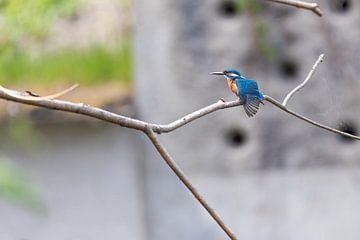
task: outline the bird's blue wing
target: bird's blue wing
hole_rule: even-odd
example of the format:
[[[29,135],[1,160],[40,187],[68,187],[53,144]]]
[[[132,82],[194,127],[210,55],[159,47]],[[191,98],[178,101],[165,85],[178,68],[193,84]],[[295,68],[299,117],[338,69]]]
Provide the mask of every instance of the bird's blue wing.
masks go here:
[[[257,112],[258,111],[260,102],[264,99],[263,95],[260,91],[257,84],[255,80],[242,79],[244,80],[240,80],[236,81],[236,83],[241,101],[243,102],[243,106],[247,115],[250,117],[254,116]]]
[[[239,96],[244,95],[250,95],[258,97],[260,100],[264,99],[264,97],[262,93],[261,93],[259,89],[256,81],[247,79],[245,80],[237,80],[236,83],[238,89],[239,95]]]

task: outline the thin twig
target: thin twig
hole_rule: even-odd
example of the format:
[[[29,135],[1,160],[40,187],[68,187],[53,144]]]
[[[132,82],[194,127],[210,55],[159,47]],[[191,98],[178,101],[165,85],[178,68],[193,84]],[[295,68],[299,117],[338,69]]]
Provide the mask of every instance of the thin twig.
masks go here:
[[[157,137],[151,127],[149,126],[145,132],[155,147],[166,163],[173,171],[198,201],[206,210],[210,215],[217,223],[229,237],[230,239],[235,240],[237,239],[231,229],[227,226],[216,212],[207,202],[197,189],[193,186],[191,182],[185,174],[175,162],[167,151],[162,145],[159,141]]]
[[[296,87],[290,92],[287,95],[284,99],[282,105],[286,107],[287,104],[290,99],[295,93],[303,88],[308,82],[311,78],[318,66],[323,60],[324,58],[324,54],[321,54],[318,58],[317,60],[311,69],[304,81]]]
[[[356,140],[360,140],[360,136],[353,135],[336,129],[330,127],[319,123],[315,121],[305,117],[287,108],[279,102],[269,96],[265,95],[264,96],[266,101],[270,102],[270,103],[284,111],[298,118],[315,126],[326,130],[331,132],[345,136]]]
[[[319,16],[321,17],[323,14],[318,4],[316,3],[310,3],[302,1],[294,0],[268,0],[266,1],[274,2],[282,4],[289,5],[295,7],[309,10],[313,12]]]
[[[57,93],[45,96],[41,96],[37,94],[35,94],[30,91],[26,91],[21,94],[27,94],[25,95],[19,95],[19,92],[10,89],[4,88],[4,87],[0,85],[0,90],[1,90],[7,93],[7,94],[16,98],[20,98],[26,100],[32,100],[37,101],[45,99],[49,100],[58,98],[72,91],[79,86],[79,84],[75,84],[70,87]]]

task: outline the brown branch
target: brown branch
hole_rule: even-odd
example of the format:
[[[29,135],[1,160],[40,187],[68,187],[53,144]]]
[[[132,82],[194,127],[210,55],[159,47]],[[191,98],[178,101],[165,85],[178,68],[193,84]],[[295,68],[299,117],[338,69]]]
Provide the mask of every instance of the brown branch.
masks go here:
[[[185,174],[175,162],[167,151],[162,145],[159,141],[157,137],[151,127],[149,126],[145,132],[155,147],[166,163],[178,177],[181,181],[188,189],[198,201],[206,210],[217,223],[229,237],[230,239],[235,240],[237,239],[231,229],[227,226],[216,212],[207,202],[197,189],[193,186],[191,182]]]
[[[0,98],[11,101],[29,105],[67,112],[70,112],[88,116],[94,118],[98,119],[115,124],[120,126],[144,131],[147,123],[139,120],[134,119],[120,115],[98,108],[86,104],[80,103],[75,103],[67,101],[60,100],[54,99],[55,100],[47,99],[39,99],[35,96],[34,99],[25,99],[20,96],[23,93],[12,90],[12,94],[10,95],[6,92],[0,89]],[[15,96],[18,95],[19,97]]]
[[[321,17],[323,14],[318,4],[316,3],[310,3],[302,1],[294,0],[268,0],[266,1],[274,2],[291,6],[295,7],[309,10],[313,12],[319,16]]]
[[[221,218],[215,211],[206,201],[205,199],[193,185],[180,168],[171,157],[166,150],[161,144],[154,133],[154,131],[159,133],[172,131],[194,120],[217,110],[240,105],[240,101],[225,102],[221,100],[213,104],[188,115],[167,125],[163,125],[153,124],[120,115],[98,108],[81,103],[76,103],[59,100],[54,100],[36,97],[23,97],[21,92],[16,91],[3,88],[0,88],[0,98],[11,101],[45,108],[84,115],[122,126],[123,127],[131,128],[145,132],[155,147],[166,163],[173,171],[210,215],[223,230],[232,240],[236,240],[236,237],[229,227],[225,224]]]
[[[330,127],[322,124],[310,119],[305,117],[300,114],[293,111],[287,108],[279,102],[269,96],[265,95],[264,94],[265,100],[282,110],[298,118],[315,126],[326,130],[331,132],[345,136],[356,140],[360,140],[360,136],[353,135],[336,129]]]

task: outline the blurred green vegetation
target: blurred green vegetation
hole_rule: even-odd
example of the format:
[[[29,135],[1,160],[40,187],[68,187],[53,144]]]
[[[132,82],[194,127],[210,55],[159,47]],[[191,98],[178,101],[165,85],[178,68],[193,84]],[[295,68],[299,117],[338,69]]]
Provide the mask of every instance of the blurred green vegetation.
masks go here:
[[[40,38],[45,36],[49,28],[57,18],[61,17],[70,16],[76,12],[79,2],[75,0],[4,0],[0,0],[0,6],[3,17],[3,20],[0,24],[0,28],[3,34],[2,38],[7,38],[11,41],[15,40],[24,35],[29,35]]]
[[[266,58],[267,60],[271,61],[275,61],[277,58],[277,53],[275,47],[271,41],[271,40],[269,36],[269,27],[266,21],[265,21],[261,19],[256,24],[256,31],[259,36],[258,41],[258,49],[262,56]]]
[[[260,14],[262,11],[262,7],[260,3],[259,5],[259,2],[255,0],[236,0],[236,3],[238,7],[241,12],[243,11],[247,11],[253,14]]]
[[[244,11],[249,13],[253,16],[254,30],[254,36],[257,50],[261,56],[270,61],[276,61],[277,55],[275,47],[271,41],[269,34],[270,30],[267,21],[263,18],[262,14],[264,10],[263,2],[256,0],[236,0],[236,4],[240,11]]]
[[[4,157],[0,157],[0,197],[8,200],[14,204],[34,210],[39,211],[45,211],[46,209],[45,205],[41,197],[39,192],[20,172],[17,168],[14,163]]]
[[[120,80],[125,83],[129,83],[132,78],[132,50],[130,41],[126,41],[119,49],[111,50],[103,46],[94,46],[90,48],[78,50],[76,49],[67,49],[34,57],[10,44],[0,48],[0,84],[27,83],[55,83],[64,82],[88,84],[93,84],[102,83],[105,81]]]
[[[63,49],[48,53],[37,52],[35,56],[23,48],[19,47],[19,41],[28,38],[37,41],[43,41],[47,38],[48,31],[57,19],[75,16],[80,3],[76,0],[0,0],[0,13],[2,17],[0,24],[0,84],[27,83],[31,83],[50,84],[62,82],[76,82],[84,84],[94,84],[117,80],[128,84],[132,78],[132,48],[130,40],[124,40],[121,45],[115,49],[111,49],[106,46],[100,45],[96,45],[83,49]],[[129,1],[121,0],[124,4]]]
[[[17,117],[13,117],[7,121],[1,122],[0,135],[5,139],[7,139],[5,146],[0,146],[0,150],[12,150],[16,151],[18,149],[29,150],[38,149],[36,148],[45,144],[43,136],[35,127],[33,123],[28,116],[24,115]]]

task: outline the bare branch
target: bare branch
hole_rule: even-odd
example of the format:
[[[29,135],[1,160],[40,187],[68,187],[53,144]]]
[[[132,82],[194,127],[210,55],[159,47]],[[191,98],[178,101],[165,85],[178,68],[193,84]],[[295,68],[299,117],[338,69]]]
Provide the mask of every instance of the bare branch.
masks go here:
[[[360,140],[360,136],[353,135],[330,127],[319,123],[303,116],[287,108],[279,102],[269,96],[265,95],[265,100],[269,102],[275,106],[288,113],[298,118],[315,126],[326,130],[331,132],[345,136],[356,140]]]
[[[134,119],[120,115],[98,108],[94,107],[81,103],[76,103],[60,100],[54,99],[54,100],[35,97],[29,98],[25,98],[21,96],[21,92],[11,90],[11,95],[7,94],[9,93],[0,88],[0,98],[15,102],[46,108],[56,110],[75,113],[84,115],[98,119],[125,127],[144,131],[147,123],[139,120]]]
[[[319,64],[323,61],[324,57],[324,54],[321,54],[318,58],[317,60],[311,69],[304,81],[296,87],[290,92],[287,95],[284,99],[282,105],[286,107],[287,103],[290,99],[295,93],[303,88],[308,82],[311,78],[313,74],[317,68]]]
[[[282,4],[289,5],[295,7],[309,10],[313,12],[319,16],[321,17],[323,14],[319,7],[320,6],[316,3],[310,3],[302,1],[294,0],[268,0],[266,1],[274,2]]]
[[[166,163],[173,171],[198,201],[206,210],[210,215],[217,223],[229,237],[230,239],[235,240],[237,239],[232,231],[223,221],[213,208],[207,203],[205,199],[200,193],[192,184],[191,182],[182,170],[177,165],[165,148],[162,145],[159,141],[157,137],[150,126],[149,126],[145,132],[155,147],[162,157]]]
[[[120,115],[95,107],[81,103],[75,103],[67,101],[54,99],[49,99],[42,97],[22,96],[22,92],[17,91],[0,87],[0,98],[7,100],[24,104],[31,105],[56,110],[75,113],[95,118],[125,127],[143,131],[145,131],[147,126],[150,126],[155,133],[168,133],[193,121],[199,118],[218,110],[237,106],[241,105],[239,100],[226,102],[222,99],[215,103],[200,109],[166,125],[162,125],[150,123]]]
[[[139,130],[145,132],[167,164],[190,191],[193,195],[216,222],[232,240],[236,240],[237,238],[231,230],[222,220],[212,207],[207,203],[205,199],[196,189],[161,144],[154,133],[155,130],[159,133],[172,131],[200,117],[220,109],[241,105],[239,101],[225,102],[220,100],[216,103],[188,115],[167,125],[162,125],[152,124],[120,115],[98,108],[81,103],[75,103],[59,100],[53,100],[30,96],[23,97],[20,92],[3,88],[0,88],[0,98],[20,103],[56,110],[81,114],[125,127]]]
[[[234,101],[226,102],[222,99],[219,100],[219,101],[215,103],[203,108],[189,114],[185,116],[166,125],[163,125],[151,124],[152,129],[156,132],[159,133],[165,133],[170,132],[174,130],[187,124],[188,123],[213,112],[222,109],[229,108],[241,105],[240,101],[236,100]]]
[[[16,97],[15,93],[20,94],[17,91],[11,90],[13,92],[11,96],[0,89],[0,98],[12,101],[35,106],[62,111],[75,113],[84,115],[95,118],[121,126],[138,130],[145,131],[149,126],[155,133],[165,133],[173,131],[199,118],[216,111],[222,109],[235,107],[241,105],[239,100],[227,102],[220,100],[217,102],[187,115],[169,124],[165,125],[154,124],[120,115],[98,108],[81,103],[75,103],[59,100],[50,100],[46,99],[38,100],[33,100],[18,98]],[[316,122],[301,115],[289,109],[288,108],[269,96],[265,96],[265,99],[272,104],[284,111],[320,128],[358,140],[360,140],[359,136],[352,135],[335,129]]]

